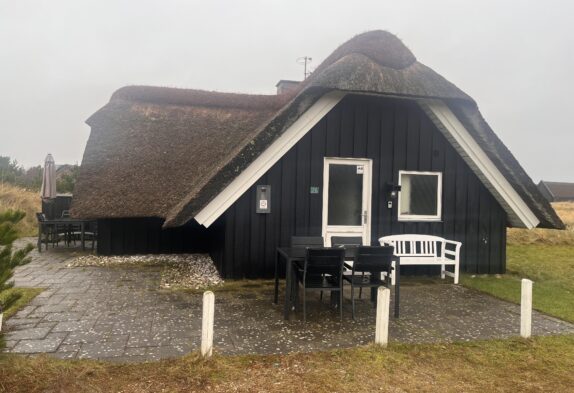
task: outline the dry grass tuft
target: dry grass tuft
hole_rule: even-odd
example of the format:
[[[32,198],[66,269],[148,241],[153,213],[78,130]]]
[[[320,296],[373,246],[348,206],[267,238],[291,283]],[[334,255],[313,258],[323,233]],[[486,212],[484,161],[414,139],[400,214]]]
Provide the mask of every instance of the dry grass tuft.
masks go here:
[[[564,223],[568,227],[564,231],[548,229],[535,229],[531,230],[515,228],[508,229],[508,244],[537,244],[560,245],[574,245],[574,202],[557,202],[552,204],[553,207]]]
[[[20,210],[25,212],[26,216],[17,226],[20,236],[33,236],[37,234],[37,225],[35,213],[41,211],[41,200],[38,192],[31,191],[15,186],[9,184],[0,185],[0,212],[2,212],[10,209],[15,210]]]
[[[556,202],[552,204],[552,205],[555,210],[558,214],[564,223],[565,223],[569,230],[574,231],[574,202]]]

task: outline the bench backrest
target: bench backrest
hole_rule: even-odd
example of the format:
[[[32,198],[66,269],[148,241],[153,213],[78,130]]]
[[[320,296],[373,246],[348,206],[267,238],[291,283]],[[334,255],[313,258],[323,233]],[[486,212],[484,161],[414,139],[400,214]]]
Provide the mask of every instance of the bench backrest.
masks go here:
[[[394,235],[382,237],[378,241],[383,245],[392,245],[394,248],[395,255],[399,256],[416,257],[438,257],[444,254],[445,239],[437,236],[427,235],[419,235],[408,234],[404,235]]]

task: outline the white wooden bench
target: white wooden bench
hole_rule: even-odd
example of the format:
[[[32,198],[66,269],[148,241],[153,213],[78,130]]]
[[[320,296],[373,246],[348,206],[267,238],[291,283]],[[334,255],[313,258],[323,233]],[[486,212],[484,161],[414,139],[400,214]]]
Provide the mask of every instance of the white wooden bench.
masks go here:
[[[380,245],[390,245],[394,247],[394,254],[400,258],[400,266],[417,265],[428,265],[441,266],[441,278],[444,279],[446,274],[454,278],[454,283],[458,285],[459,279],[459,271],[461,242],[453,241],[436,236],[412,234],[383,236],[379,239]],[[446,265],[454,267],[454,272],[446,271]],[[394,285],[395,278],[393,274],[392,283]]]

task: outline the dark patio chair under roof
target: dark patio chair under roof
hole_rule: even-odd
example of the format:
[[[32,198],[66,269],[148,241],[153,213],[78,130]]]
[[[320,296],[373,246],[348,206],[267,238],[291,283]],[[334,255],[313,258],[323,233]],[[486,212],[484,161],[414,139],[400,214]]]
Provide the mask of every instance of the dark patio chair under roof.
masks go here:
[[[339,300],[338,304],[340,315],[342,321],[343,285],[343,281],[342,277],[345,253],[344,249],[340,248],[307,248],[305,261],[302,269],[297,269],[296,273],[298,282],[303,286],[303,311],[304,321],[306,321],[306,292],[309,290],[318,290],[322,292],[326,290],[339,292]]]
[[[351,289],[352,311],[353,319],[355,319],[355,304],[354,291],[355,287],[364,288],[362,287],[374,288],[385,285],[390,287],[390,278],[392,266],[394,248],[391,246],[359,246],[353,262],[352,274],[343,276],[343,279],[347,281],[351,284]],[[382,273],[386,273],[384,282],[380,277]],[[371,276],[365,277],[364,272],[369,272]]]
[[[324,241],[323,237],[319,236],[291,236],[291,242],[290,247],[324,247]]]

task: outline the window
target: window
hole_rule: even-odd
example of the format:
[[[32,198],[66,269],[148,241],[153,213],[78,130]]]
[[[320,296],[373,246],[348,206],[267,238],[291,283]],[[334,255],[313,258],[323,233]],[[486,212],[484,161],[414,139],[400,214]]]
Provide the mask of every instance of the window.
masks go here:
[[[401,187],[398,204],[398,219],[406,221],[441,221],[442,175],[440,172],[421,172],[399,171],[399,184]]]

